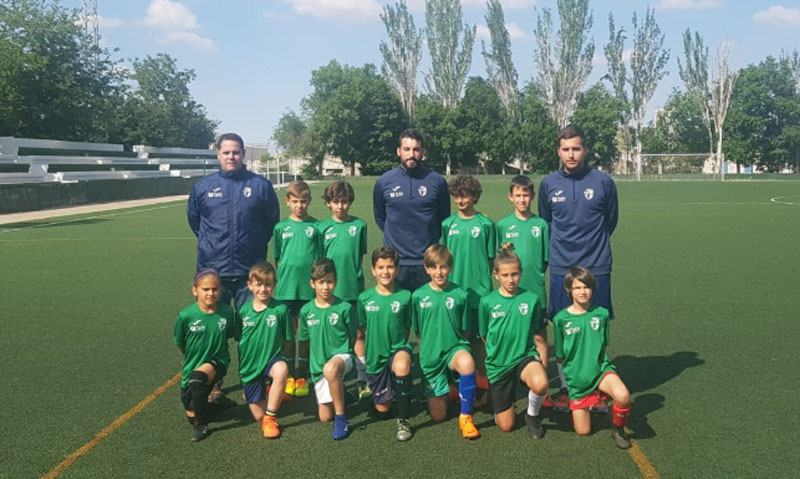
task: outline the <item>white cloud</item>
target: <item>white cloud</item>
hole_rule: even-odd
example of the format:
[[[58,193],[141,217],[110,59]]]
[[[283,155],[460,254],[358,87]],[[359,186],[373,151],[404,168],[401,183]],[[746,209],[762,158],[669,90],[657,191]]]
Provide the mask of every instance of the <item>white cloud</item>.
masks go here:
[[[172,44],[182,44],[209,51],[216,50],[216,46],[213,41],[208,38],[199,35],[193,32],[169,32],[160,40],[165,43]]]
[[[196,17],[194,13],[185,5],[181,3],[168,0],[153,0],[147,8],[147,16],[144,22],[148,26],[165,30],[178,31],[187,31],[194,30],[198,28]]]
[[[168,0],[153,0],[147,7],[144,23],[146,26],[164,31],[163,35],[156,40],[165,44],[181,44],[203,50],[216,50],[216,45],[211,39],[200,35],[194,31],[200,29],[196,15],[184,4]]]
[[[514,40],[521,39],[525,39],[530,37],[514,22],[512,22],[505,25],[506,29],[508,32],[510,39]],[[491,39],[491,35],[490,31],[488,27],[483,25],[477,25],[476,30],[476,35],[478,38],[487,40]]]
[[[714,0],[663,0],[653,8],[659,10],[692,10],[711,9],[719,7],[723,5],[722,1]]]
[[[378,20],[379,16],[382,11],[381,5],[375,0],[284,0],[291,4],[295,12],[301,14],[305,14],[324,19],[333,18],[350,21]]]
[[[593,57],[592,62],[593,66],[600,66],[608,64],[606,57],[603,55]],[[622,54],[622,58],[623,62],[627,64],[630,60],[633,52],[633,48],[625,50]]]
[[[800,9],[796,9],[786,8],[782,6],[770,6],[770,8],[756,13],[753,18],[756,22],[768,24],[772,25],[785,26],[800,27]]]

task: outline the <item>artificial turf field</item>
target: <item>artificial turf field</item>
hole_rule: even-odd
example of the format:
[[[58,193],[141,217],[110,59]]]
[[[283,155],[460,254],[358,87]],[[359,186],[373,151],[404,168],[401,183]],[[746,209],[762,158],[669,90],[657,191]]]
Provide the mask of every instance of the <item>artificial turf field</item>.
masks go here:
[[[190,428],[183,416],[178,386],[173,385],[60,472],[62,477],[430,477],[666,477],[797,477],[800,418],[796,405],[800,382],[797,366],[800,249],[800,181],[619,183],[620,223],[613,237],[615,319],[609,353],[632,394],[633,408],[629,423],[637,447],[631,452],[615,449],[605,415],[593,419],[594,434],[581,438],[572,431],[569,416],[544,410],[545,439],[530,441],[523,426],[508,434],[499,432],[486,411],[475,414],[483,438],[472,443],[460,438],[455,418],[434,426],[421,403],[415,403],[412,420],[415,436],[408,444],[395,441],[395,421],[377,422],[371,418],[367,402],[348,408],[354,431],[346,441],[331,441],[331,425],[318,423],[313,396],[284,405],[278,417],[284,433],[278,441],[265,441],[242,401],[235,356],[224,389],[241,404],[212,424],[213,435],[202,443],[189,443]],[[2,300],[2,374],[4,393],[0,415],[0,477],[19,478],[43,476],[178,373],[181,358],[171,339],[176,312],[193,301],[189,288],[195,265],[196,242],[185,220],[185,203],[168,204],[0,227],[0,296]],[[480,178],[485,190],[477,208],[496,220],[511,212],[506,178]],[[356,200],[351,213],[368,221],[370,252],[382,239],[372,219],[371,194],[373,179],[356,180]],[[323,184],[314,185],[311,213],[320,220],[330,214],[320,200]],[[375,282],[366,270],[367,288]]]

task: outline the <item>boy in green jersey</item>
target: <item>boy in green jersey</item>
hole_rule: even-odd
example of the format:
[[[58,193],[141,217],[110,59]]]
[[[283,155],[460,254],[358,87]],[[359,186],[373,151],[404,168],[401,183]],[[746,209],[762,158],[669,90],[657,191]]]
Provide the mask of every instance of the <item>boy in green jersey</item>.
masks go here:
[[[260,423],[263,436],[271,439],[280,437],[280,431],[276,418],[288,376],[288,364],[280,354],[285,342],[294,340],[294,332],[286,305],[272,298],[276,283],[276,274],[273,266],[265,262],[260,262],[250,267],[247,285],[254,298],[239,309],[235,322],[235,338],[239,344],[239,369],[241,381],[251,414],[256,421]],[[266,387],[269,380],[272,386],[267,394]]]
[[[388,416],[392,399],[397,398],[398,405],[397,438],[400,442],[411,440],[412,434],[408,421],[409,415],[412,383],[411,376],[411,350],[408,341],[408,333],[411,326],[411,292],[397,288],[395,284],[398,264],[398,253],[390,247],[379,247],[372,252],[372,273],[378,282],[376,286],[360,294],[358,301],[358,318],[359,330],[366,334],[366,348],[367,376],[375,408],[382,417]]]
[[[491,265],[496,249],[496,227],[492,220],[476,210],[475,206],[480,199],[482,188],[479,181],[471,176],[459,175],[448,184],[448,190],[459,211],[442,221],[442,243],[452,252],[453,258],[452,281],[469,292],[468,303],[468,315],[470,323],[469,336],[471,349],[475,358],[477,369],[478,387],[485,391],[489,388],[485,367],[485,348],[483,343],[478,337],[478,327],[477,314],[480,298],[492,291],[491,272]],[[476,406],[486,404],[485,393],[476,402]]]
[[[355,198],[353,188],[348,182],[337,181],[330,184],[324,191],[324,201],[332,213],[331,217],[319,223],[318,228],[322,242],[322,256],[332,259],[335,263],[339,280],[334,293],[336,297],[355,305],[359,295],[364,289],[364,278],[362,268],[362,259],[367,247],[367,227],[365,222],[359,218],[348,215]],[[367,383],[364,340],[363,333],[359,330],[354,346],[356,362],[358,394],[360,399],[369,397],[370,393]]]
[[[514,246],[507,243],[498,252],[495,258],[493,275],[499,284],[499,288],[481,299],[479,311],[480,333],[485,342],[487,354],[486,365],[496,423],[500,429],[507,432],[513,429],[516,417],[514,407],[517,397],[517,387],[522,383],[528,390],[528,405],[525,417],[529,436],[535,439],[543,437],[544,433],[540,423],[539,412],[547,392],[548,380],[541,358],[546,358],[548,353],[546,333],[546,324],[543,320],[541,302],[536,294],[519,287],[522,270],[520,258],[513,252]]]
[[[312,262],[320,256],[321,242],[316,219],[308,215],[308,208],[311,201],[310,187],[303,181],[293,181],[286,187],[286,203],[290,212],[289,217],[275,225],[273,240],[273,252],[277,269],[277,284],[275,290],[275,298],[286,303],[296,331],[300,308],[309,300],[314,298],[314,292],[309,283],[309,273]],[[302,397],[307,396],[309,392],[307,380],[308,372],[308,351],[298,344],[297,349],[297,367],[295,371],[295,342],[288,342],[284,352],[291,372],[284,390],[287,394]]]
[[[630,393],[616,372],[616,368],[605,353],[605,349],[609,341],[609,312],[604,307],[591,305],[591,298],[597,282],[588,268],[575,267],[568,270],[564,280],[564,288],[573,301],[572,305],[558,312],[553,319],[557,360],[563,363],[563,370],[567,380],[573,423],[576,432],[580,435],[588,435],[592,429],[589,408],[600,399],[595,391],[600,391],[610,396],[613,400],[613,437],[618,448],[628,449],[632,444],[624,429],[630,413]]]
[[[520,258],[522,273],[520,287],[537,295],[539,299],[544,321],[547,322],[547,299],[545,285],[545,274],[548,265],[549,249],[549,226],[545,220],[531,212],[531,204],[535,197],[533,181],[529,177],[522,175],[513,177],[510,183],[508,198],[514,207],[514,212],[497,221],[497,243],[498,247],[510,242],[514,247],[514,253]],[[553,407],[562,412],[569,412],[568,398],[566,394],[566,384],[562,382],[561,387],[563,393],[555,405],[547,395],[543,407]],[[546,369],[548,357],[541,358]],[[563,379],[563,373],[558,376]]]
[[[189,422],[193,427],[191,442],[201,441],[211,434],[208,424],[211,418],[222,406],[208,401],[209,394],[215,381],[225,376],[230,360],[228,345],[228,338],[233,336],[234,312],[229,305],[217,303],[220,293],[220,278],[217,272],[210,268],[197,273],[191,290],[196,299],[196,303],[186,307],[179,313],[174,326],[173,341],[184,357],[183,362],[180,396]]]
[[[448,278],[453,266],[453,256],[444,245],[433,244],[424,253],[424,268],[432,280],[412,293],[412,328],[420,340],[419,359],[425,382],[425,392],[428,399],[428,409],[433,421],[440,422],[446,419],[449,384],[456,381],[451,372],[458,374],[458,386],[461,410],[458,424],[464,439],[478,439],[480,434],[473,420],[472,413],[476,387],[475,363],[469,349],[469,342],[466,338],[470,325],[468,314],[468,295],[467,291],[449,282]]]
[[[310,369],[317,399],[319,418],[323,422],[335,421],[332,436],[334,440],[345,439],[349,434],[349,424],[345,412],[345,396],[343,378],[353,368],[352,346],[356,333],[356,325],[352,310],[352,305],[335,297],[334,292],[337,281],[336,269],[333,261],[327,258],[320,258],[312,263],[310,283],[317,297],[301,307],[297,339],[302,343],[310,344]]]

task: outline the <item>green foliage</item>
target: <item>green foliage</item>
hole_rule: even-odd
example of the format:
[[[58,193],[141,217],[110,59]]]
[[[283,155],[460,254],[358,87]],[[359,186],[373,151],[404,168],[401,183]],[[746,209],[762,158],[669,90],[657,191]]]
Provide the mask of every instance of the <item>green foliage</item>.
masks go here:
[[[487,12],[485,18],[491,39],[491,48],[487,50],[485,42],[482,41],[482,54],[486,63],[487,73],[509,117],[513,120],[517,117],[518,97],[518,75],[513,63],[510,38],[505,22],[502,6],[498,0],[488,0],[487,5]]]
[[[725,126],[726,159],[741,165],[748,165],[755,162],[763,169],[770,171],[777,171],[795,162],[797,145],[794,130],[800,123],[800,98],[789,61],[769,57],[757,65],[751,65],[741,70],[734,89],[732,101]]]
[[[533,172],[542,173],[548,173],[558,169],[559,162],[556,151],[556,140],[559,129],[558,124],[549,117],[547,107],[541,87],[536,84],[528,84],[521,94],[520,105],[520,124],[516,135],[512,137],[519,148],[520,155],[524,162]]]
[[[615,140],[617,131],[617,121],[620,109],[624,108],[623,104],[612,95],[601,83],[597,83],[579,96],[572,123],[581,127],[586,135],[590,158],[590,164],[595,167],[600,167],[607,171],[612,171],[614,163],[619,155]]]
[[[193,70],[179,70],[173,57],[162,54],[134,62],[134,71],[131,75],[110,59],[108,50],[97,46],[81,27],[78,12],[64,8],[55,0],[3,0],[0,4],[0,99],[0,135],[80,141],[92,141],[206,148],[213,140],[216,123],[207,118],[204,108],[192,99],[187,85],[196,78]],[[128,80],[134,80],[136,88],[130,86]]]
[[[389,44],[382,41],[379,46],[383,59],[381,70],[383,76],[396,93],[401,103],[409,125],[414,125],[414,111],[417,94],[416,85],[417,71],[421,58],[421,50],[423,38],[423,32],[415,27],[413,16],[408,10],[404,0],[400,0],[394,6],[386,5],[380,17],[386,29],[389,40]]]
[[[645,129],[642,137],[643,153],[700,153],[708,151],[708,133],[703,116],[703,104],[696,94],[674,90],[670,96],[663,109],[659,114],[657,124]]]
[[[440,101],[444,107],[454,110],[458,105],[472,59],[472,49],[476,32],[476,27],[462,24],[463,16],[460,0],[426,0],[426,7],[427,43],[431,58],[431,70],[425,79],[429,94]]]
[[[356,163],[360,163],[363,174],[378,174],[384,166],[383,162],[395,155],[397,133],[405,127],[402,106],[383,78],[378,75],[374,66],[368,63],[362,67],[351,67],[334,61],[312,72],[311,85],[314,91],[303,100],[304,108],[309,112],[311,133],[325,144],[327,152],[340,158],[354,172]]]

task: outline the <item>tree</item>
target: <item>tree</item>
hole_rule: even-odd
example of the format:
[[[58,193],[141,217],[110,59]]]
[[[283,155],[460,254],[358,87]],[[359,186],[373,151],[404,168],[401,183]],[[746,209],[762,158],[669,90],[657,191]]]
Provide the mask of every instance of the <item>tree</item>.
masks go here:
[[[431,98],[439,101],[445,109],[454,112],[458,106],[471,61],[472,50],[477,29],[464,23],[460,0],[426,0],[426,32],[428,48],[431,56],[431,70],[425,78],[426,85]],[[449,155],[446,159],[446,175],[451,174],[452,159]]]
[[[713,151],[713,133],[711,103],[711,96],[708,71],[708,48],[704,46],[702,37],[696,31],[693,38],[688,27],[683,36],[684,47],[685,67],[677,57],[679,74],[689,92],[699,99],[704,122],[707,130],[709,152]]]
[[[485,17],[490,34],[491,42],[491,50],[486,50],[486,44],[482,40],[482,53],[486,63],[487,73],[509,118],[513,120],[517,118],[518,86],[518,75],[513,63],[509,34],[505,26],[505,21],[502,6],[498,0],[488,0],[487,5],[487,13]]]
[[[390,44],[382,41],[380,45],[380,50],[383,57],[383,63],[381,69],[383,76],[398,96],[409,125],[414,125],[414,110],[417,93],[416,86],[417,70],[421,60],[421,52],[423,36],[422,30],[416,29],[413,17],[408,11],[405,0],[401,0],[393,6],[386,5],[380,17],[386,29]]]
[[[669,51],[662,48],[665,38],[655,20],[655,12],[648,7],[643,22],[639,23],[636,13],[633,14],[633,49],[630,61],[630,74],[625,76],[625,82],[631,85],[630,97],[626,94],[622,100],[630,99],[631,116],[635,122],[633,139],[634,147],[637,156],[636,169],[637,181],[641,176],[642,133],[645,125],[645,117],[648,104],[654,93],[659,82],[667,73],[664,69],[669,58]],[[625,37],[621,28],[618,32],[614,30],[613,15],[609,14],[610,38],[606,51],[608,56],[609,51],[614,55],[608,58],[610,64],[615,61],[621,63]],[[624,70],[617,65],[613,68],[616,75],[624,74]],[[616,92],[620,78],[616,77],[612,79]],[[628,124],[621,127],[626,129]]]
[[[725,167],[725,162],[722,150],[724,126],[729,108],[734,87],[739,73],[733,68],[729,43],[719,43],[712,78],[713,87],[711,93],[710,109],[713,115],[716,134],[717,136],[717,147],[716,156],[719,167],[720,177],[724,181]]]
[[[313,71],[311,79],[312,93],[302,101],[309,117],[311,133],[325,145],[327,152],[341,158],[344,164],[350,167],[351,175],[355,175],[355,164],[360,163],[363,174],[376,174],[381,173],[392,166],[396,144],[396,132],[401,130],[404,124],[402,106],[386,82],[378,75],[375,66],[368,63],[362,67],[351,67],[334,61]]]
[[[785,147],[794,127],[800,126],[800,105],[791,67],[787,61],[776,59],[770,56],[757,65],[751,65],[739,71],[739,76],[734,89],[725,129],[727,157],[739,166],[757,163],[758,167],[770,171],[779,171],[794,159]]]
[[[470,165],[483,160],[483,173],[502,171],[502,166],[513,157],[513,153],[506,146],[504,135],[507,122],[506,112],[499,96],[492,84],[480,77],[471,77],[466,84],[464,97],[458,109],[460,132],[466,151],[461,152],[470,159]]]
[[[56,1],[36,0],[6,0],[0,3],[0,108],[0,135],[85,141],[102,141],[107,140],[97,127],[108,113],[105,108],[117,104],[111,97],[119,98],[122,92],[121,79],[114,71],[114,65],[109,59],[107,50],[97,47],[79,25],[77,11],[64,9]]]
[[[520,121],[519,128],[515,128],[514,132],[517,136],[513,138],[514,144],[519,145],[521,158],[525,165],[533,171],[539,173],[547,173],[557,170],[559,166],[559,160],[556,152],[557,148],[556,138],[560,128],[558,124],[550,118],[542,87],[534,83],[530,83],[522,91],[520,97]]]
[[[179,70],[176,59],[162,52],[154,57],[148,56],[143,59],[134,61],[131,77],[138,86],[130,97],[126,107],[132,112],[126,143],[160,146],[178,146],[194,148],[208,148],[214,140],[217,123],[207,117],[205,108],[194,100],[189,89],[189,84],[197,77],[193,69]]]
[[[630,124],[632,117],[632,109],[627,89],[628,81],[628,75],[624,57],[626,36],[622,27],[616,30],[613,15],[609,13],[609,40],[604,49],[608,65],[608,72],[604,79],[608,80],[611,85],[613,93],[619,105],[617,124],[618,132],[624,146],[625,160],[625,170],[627,171],[628,158],[633,148]]]
[[[539,81],[545,92],[550,116],[561,128],[566,127],[572,115],[577,97],[591,71],[594,52],[594,42],[587,37],[592,27],[592,15],[588,8],[588,0],[558,0],[558,9],[560,25],[555,47],[553,51],[555,58],[551,58],[551,40],[552,22],[550,9],[543,8],[541,14],[537,11],[537,25],[535,31],[537,46],[534,60],[538,68]]]
[[[612,171],[614,163],[618,156],[618,151],[616,145],[616,140],[618,112],[623,106],[601,83],[597,83],[579,96],[573,118],[573,123],[580,126],[586,135],[586,141],[589,148],[588,158],[595,167],[599,167],[606,171]]]

